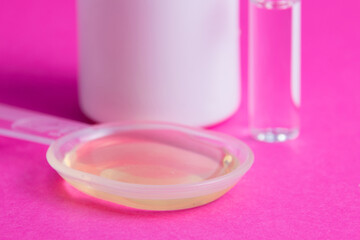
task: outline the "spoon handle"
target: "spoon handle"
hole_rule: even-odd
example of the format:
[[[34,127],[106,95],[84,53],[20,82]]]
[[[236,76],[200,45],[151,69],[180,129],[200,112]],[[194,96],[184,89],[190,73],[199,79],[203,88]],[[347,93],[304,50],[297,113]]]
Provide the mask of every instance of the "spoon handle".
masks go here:
[[[88,127],[88,125],[83,123],[78,122],[44,114],[32,111],[1,104],[0,105],[0,135],[24,140],[48,145],[56,139],[69,133],[80,129]]]

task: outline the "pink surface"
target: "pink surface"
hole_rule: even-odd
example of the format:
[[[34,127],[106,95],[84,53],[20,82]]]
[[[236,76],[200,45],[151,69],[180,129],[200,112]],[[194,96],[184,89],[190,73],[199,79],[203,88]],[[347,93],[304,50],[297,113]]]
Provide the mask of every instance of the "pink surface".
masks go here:
[[[21,141],[0,137],[0,239],[162,239],[360,239],[360,233],[360,96],[360,59],[359,2],[352,0],[345,3],[320,0],[303,3],[303,87],[301,116],[302,120],[302,130],[300,138],[295,141],[276,145],[256,142],[245,137],[246,131],[241,129],[247,124],[245,101],[237,114],[228,121],[218,125],[213,129],[244,138],[255,152],[255,165],[235,188],[222,198],[211,204],[190,210],[171,212],[143,212],[101,202],[74,191],[63,183],[61,179],[46,163],[45,155],[46,147]],[[59,1],[31,0],[1,1],[0,11],[0,102],[6,103],[73,119],[86,121],[77,106],[76,79],[75,2],[68,0]],[[242,0],[243,38],[246,41],[246,2]],[[243,79],[247,78],[246,63],[246,51],[243,51]]]

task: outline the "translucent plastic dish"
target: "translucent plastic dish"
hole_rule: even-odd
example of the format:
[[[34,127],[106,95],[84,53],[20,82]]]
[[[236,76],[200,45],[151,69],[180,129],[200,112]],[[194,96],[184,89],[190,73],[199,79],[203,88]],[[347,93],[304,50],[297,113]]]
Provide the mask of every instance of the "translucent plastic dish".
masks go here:
[[[54,141],[47,152],[47,158],[49,163],[67,182],[80,191],[97,198],[134,208],[150,210],[174,210],[190,208],[206,204],[217,199],[230,190],[248,170],[253,162],[253,154],[247,145],[237,139],[221,134],[209,131],[169,124],[157,123],[135,123],[133,124],[109,124],[90,127],[71,133]]]
[[[252,165],[253,161],[253,154],[247,145],[237,139],[215,132],[165,123],[118,123],[93,126],[0,104],[0,135],[6,136],[48,145],[47,158],[50,165],[71,185],[82,192],[100,199],[139,209],[156,210],[173,210],[190,208],[206,204],[220,197],[233,187]]]

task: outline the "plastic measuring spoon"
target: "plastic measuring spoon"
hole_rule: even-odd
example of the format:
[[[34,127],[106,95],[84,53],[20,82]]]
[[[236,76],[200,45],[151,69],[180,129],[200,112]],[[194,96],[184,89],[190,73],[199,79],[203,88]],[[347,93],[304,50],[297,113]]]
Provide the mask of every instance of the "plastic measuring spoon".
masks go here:
[[[173,210],[190,208],[206,204],[220,197],[232,188],[251,166],[253,162],[253,154],[248,146],[235,138],[215,132],[172,124],[158,123],[112,123],[93,126],[73,121],[15,108],[0,104],[0,135],[46,144],[50,145],[46,156],[49,164],[70,184],[77,189],[94,197],[134,208],[152,210]]]

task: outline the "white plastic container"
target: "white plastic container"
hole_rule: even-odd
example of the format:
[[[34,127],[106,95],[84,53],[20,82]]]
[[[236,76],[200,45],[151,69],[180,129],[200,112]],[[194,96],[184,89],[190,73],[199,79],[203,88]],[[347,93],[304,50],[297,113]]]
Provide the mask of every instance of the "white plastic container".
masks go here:
[[[197,126],[206,126],[220,122],[234,113],[239,105],[240,80],[239,75],[239,11],[238,0],[95,0],[78,0],[79,58],[80,63],[79,74],[80,103],[83,111],[91,118],[99,122],[131,120],[141,120],[164,121]]]

